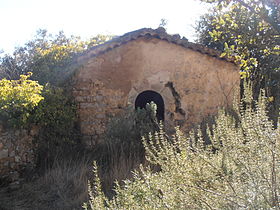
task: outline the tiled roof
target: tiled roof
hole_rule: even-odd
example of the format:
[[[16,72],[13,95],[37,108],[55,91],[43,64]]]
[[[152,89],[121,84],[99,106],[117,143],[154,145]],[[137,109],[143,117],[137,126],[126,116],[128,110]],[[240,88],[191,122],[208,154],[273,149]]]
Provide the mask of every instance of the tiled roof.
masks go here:
[[[171,35],[167,34],[164,28],[160,27],[156,29],[146,28],[144,28],[124,34],[124,35],[114,38],[111,40],[100,45],[93,47],[87,51],[82,55],[82,60],[86,58],[94,57],[98,55],[102,54],[112,49],[136,39],[143,37],[152,38],[156,38],[162,40],[164,40],[170,43],[176,44],[189,49],[208,55],[212,57],[215,57],[219,59],[234,63],[234,60],[230,58],[226,57],[221,58],[220,56],[221,52],[218,51],[213,49],[208,48],[200,44],[193,43],[188,41],[185,37],[181,38],[179,34]]]

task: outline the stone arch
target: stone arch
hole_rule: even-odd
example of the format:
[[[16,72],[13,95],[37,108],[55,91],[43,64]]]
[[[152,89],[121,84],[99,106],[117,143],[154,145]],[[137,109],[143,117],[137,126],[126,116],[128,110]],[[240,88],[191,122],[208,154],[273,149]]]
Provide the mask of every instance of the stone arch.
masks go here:
[[[158,120],[160,120],[164,121],[164,102],[163,98],[160,94],[155,91],[149,90],[147,90],[142,92],[136,97],[135,104],[135,109],[140,108],[140,109],[145,108],[147,103],[149,103],[153,101],[157,106],[157,111],[156,116]]]

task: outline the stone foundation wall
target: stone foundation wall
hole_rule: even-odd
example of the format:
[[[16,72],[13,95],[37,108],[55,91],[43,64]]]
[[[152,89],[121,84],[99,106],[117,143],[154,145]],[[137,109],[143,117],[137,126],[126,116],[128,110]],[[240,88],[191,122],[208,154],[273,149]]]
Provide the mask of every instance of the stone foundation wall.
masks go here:
[[[18,178],[18,172],[27,167],[33,167],[35,159],[34,156],[34,142],[33,144],[34,137],[37,133],[36,128],[29,130],[2,129],[4,128],[0,124],[0,178],[8,178],[13,180]]]

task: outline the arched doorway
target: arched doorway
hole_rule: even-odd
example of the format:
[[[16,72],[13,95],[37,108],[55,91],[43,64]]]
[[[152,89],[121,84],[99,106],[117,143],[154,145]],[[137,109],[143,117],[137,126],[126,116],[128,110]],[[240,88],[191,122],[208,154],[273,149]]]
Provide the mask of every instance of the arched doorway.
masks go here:
[[[145,108],[147,103],[149,103],[153,101],[157,106],[157,111],[156,116],[159,121],[161,120],[164,121],[164,101],[162,97],[159,93],[158,93],[154,91],[148,90],[143,92],[138,95],[135,101],[135,109],[139,108],[141,109]]]

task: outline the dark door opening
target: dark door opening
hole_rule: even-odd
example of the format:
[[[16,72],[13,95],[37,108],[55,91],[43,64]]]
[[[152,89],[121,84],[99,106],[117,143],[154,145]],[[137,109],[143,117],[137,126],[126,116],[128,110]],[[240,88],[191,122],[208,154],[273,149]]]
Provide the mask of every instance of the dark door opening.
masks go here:
[[[164,102],[162,96],[158,93],[154,91],[149,90],[143,92],[138,95],[135,101],[135,109],[139,108],[141,109],[146,108],[146,104],[151,102],[153,101],[157,106],[157,111],[156,116],[159,121],[164,121]]]

